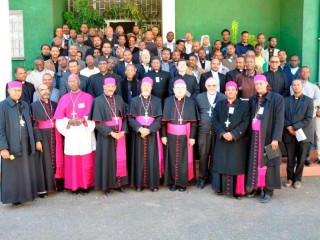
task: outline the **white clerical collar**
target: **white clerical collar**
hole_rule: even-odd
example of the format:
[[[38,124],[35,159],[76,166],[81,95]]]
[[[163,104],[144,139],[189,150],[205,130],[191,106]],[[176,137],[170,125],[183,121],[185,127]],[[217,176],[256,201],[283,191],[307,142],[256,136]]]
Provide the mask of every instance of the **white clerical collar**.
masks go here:
[[[299,67],[295,67],[297,68],[290,68],[291,72],[293,75],[296,74],[297,70],[298,72]]]

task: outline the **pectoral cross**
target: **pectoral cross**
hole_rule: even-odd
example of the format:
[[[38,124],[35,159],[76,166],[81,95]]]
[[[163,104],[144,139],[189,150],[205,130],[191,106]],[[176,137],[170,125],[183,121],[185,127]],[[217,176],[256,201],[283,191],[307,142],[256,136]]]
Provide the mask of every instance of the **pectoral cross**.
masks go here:
[[[77,114],[73,108],[73,112],[71,114],[73,119],[77,119],[75,117],[76,114],[77,116]]]
[[[230,123],[229,119],[227,117],[227,121],[225,122],[227,129]]]
[[[210,110],[206,112],[208,113],[211,118],[212,116],[212,111],[210,106]]]
[[[25,123],[25,122],[22,118],[20,121],[20,126],[23,127],[24,127]]]
[[[145,112],[145,116],[144,117],[145,123],[148,123],[149,115],[148,117],[148,112]]]
[[[117,125],[118,125],[118,121],[119,117],[115,116],[114,119]]]
[[[183,120],[182,118],[181,115],[178,120],[181,125]]]

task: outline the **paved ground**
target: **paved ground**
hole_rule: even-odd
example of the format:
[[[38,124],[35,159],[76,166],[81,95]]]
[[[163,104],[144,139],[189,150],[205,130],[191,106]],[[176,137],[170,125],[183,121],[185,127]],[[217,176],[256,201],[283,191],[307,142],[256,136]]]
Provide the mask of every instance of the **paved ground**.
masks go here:
[[[39,199],[25,204],[21,207],[14,207],[10,205],[0,205],[0,239],[140,239],[288,239],[293,240],[320,239],[320,201],[320,177],[310,177],[304,179],[302,188],[298,190],[291,188],[284,188],[275,192],[273,199],[268,204],[262,204],[256,199],[244,199],[240,201],[230,197],[214,195],[211,188],[207,186],[204,190],[199,190],[194,187],[190,187],[187,192],[171,192],[165,187],[161,187],[160,192],[154,193],[148,190],[138,193],[131,189],[126,193],[115,192],[109,197],[104,196],[102,192],[92,191],[87,195],[73,195],[69,192],[51,194],[48,199]]]

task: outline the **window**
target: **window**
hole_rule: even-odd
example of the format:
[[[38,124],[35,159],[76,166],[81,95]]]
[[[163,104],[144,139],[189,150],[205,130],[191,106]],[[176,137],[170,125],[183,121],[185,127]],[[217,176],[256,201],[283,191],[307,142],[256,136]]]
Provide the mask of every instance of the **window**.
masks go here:
[[[10,34],[12,58],[14,60],[20,60],[24,59],[24,43],[23,22],[23,11],[21,10],[13,10],[11,11],[10,12],[9,18],[10,30]]]

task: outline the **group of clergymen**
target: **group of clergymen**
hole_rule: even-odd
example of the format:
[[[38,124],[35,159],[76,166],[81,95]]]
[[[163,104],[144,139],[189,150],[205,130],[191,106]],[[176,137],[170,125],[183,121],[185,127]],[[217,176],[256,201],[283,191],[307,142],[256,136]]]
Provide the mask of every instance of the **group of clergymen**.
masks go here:
[[[62,96],[57,104],[50,100],[50,90],[46,84],[40,84],[37,89],[39,100],[29,105],[20,99],[22,92],[22,82],[14,81],[8,83],[8,97],[0,103],[0,145],[2,161],[1,174],[1,202],[18,205],[37,197],[46,198],[51,191],[67,189],[75,193],[82,192],[87,193],[91,187],[109,194],[113,188],[124,192],[129,184],[141,192],[146,187],[153,191],[158,191],[161,180],[173,191],[185,191],[191,180],[195,179],[195,154],[199,160],[199,175],[197,187],[202,189],[210,182],[215,193],[230,195],[240,200],[245,193],[249,197],[261,196],[261,202],[269,202],[275,190],[281,187],[280,174],[281,155],[271,158],[265,154],[265,145],[276,152],[282,140],[287,150],[288,162],[286,186],[300,187],[305,156],[312,137],[313,100],[303,94],[303,81],[293,80],[292,85],[293,95],[285,98],[271,90],[265,75],[255,75],[252,81],[256,92],[247,102],[238,97],[238,84],[232,81],[227,82],[223,87],[225,95],[218,91],[221,87],[218,79],[211,77],[205,80],[205,91],[192,98],[188,86],[188,78],[177,77],[171,80],[169,86],[174,93],[165,99],[160,99],[152,94],[154,85],[163,79],[146,77],[140,81],[140,94],[132,99],[130,105],[126,105],[120,95],[115,94],[117,83],[114,78],[108,77],[103,80],[103,94],[95,98],[80,89],[81,82],[78,75],[72,73],[68,78],[68,85],[71,91]],[[185,60],[180,60],[177,66],[186,64]]]

